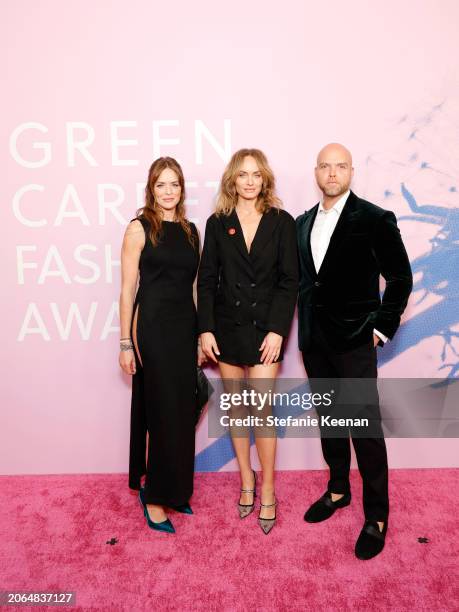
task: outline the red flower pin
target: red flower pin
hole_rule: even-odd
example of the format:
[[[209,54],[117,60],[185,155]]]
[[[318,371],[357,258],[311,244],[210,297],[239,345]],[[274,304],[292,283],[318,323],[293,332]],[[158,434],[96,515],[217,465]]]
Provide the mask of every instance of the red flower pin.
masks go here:
[[[228,234],[230,235],[234,235],[236,233],[236,229],[234,228],[229,228],[228,230]]]

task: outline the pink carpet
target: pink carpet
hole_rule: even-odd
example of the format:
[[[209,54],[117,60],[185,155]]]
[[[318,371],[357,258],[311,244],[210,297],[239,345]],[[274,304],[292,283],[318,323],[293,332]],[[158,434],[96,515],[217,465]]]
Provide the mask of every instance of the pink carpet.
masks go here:
[[[77,591],[76,610],[262,610],[299,610],[446,611],[459,609],[457,561],[458,547],[458,469],[434,469],[430,470],[391,470],[391,515],[385,549],[379,557],[365,563],[354,558],[353,546],[363,523],[360,479],[357,473],[352,474],[353,503],[322,524],[310,525],[302,521],[305,508],[325,490],[326,472],[280,472],[277,479],[278,523],[267,537],[256,524],[256,512],[240,522],[236,508],[238,477],[235,473],[197,474],[192,505],[196,515],[169,514],[178,532],[174,536],[148,530],[137,497],[127,489],[127,475],[24,476],[0,478],[2,501],[0,590]],[[419,543],[417,538],[429,538],[427,543]],[[56,608],[32,607],[36,610]]]

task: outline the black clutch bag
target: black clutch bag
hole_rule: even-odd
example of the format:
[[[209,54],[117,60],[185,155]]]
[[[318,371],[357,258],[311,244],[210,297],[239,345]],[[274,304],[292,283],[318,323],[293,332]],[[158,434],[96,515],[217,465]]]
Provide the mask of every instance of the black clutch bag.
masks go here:
[[[214,391],[214,389],[209,381],[202,368],[199,365],[197,368],[197,376],[196,399],[195,420],[195,424],[198,424],[204,407],[208,401],[210,397]]]

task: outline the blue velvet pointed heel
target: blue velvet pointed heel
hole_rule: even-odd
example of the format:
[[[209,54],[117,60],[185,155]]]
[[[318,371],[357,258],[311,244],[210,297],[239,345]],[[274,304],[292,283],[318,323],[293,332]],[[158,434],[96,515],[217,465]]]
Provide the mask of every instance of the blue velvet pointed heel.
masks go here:
[[[147,523],[150,528],[160,532],[169,533],[175,533],[175,529],[173,525],[169,519],[158,523],[151,520],[148,511],[145,501],[144,496],[144,489],[142,486],[139,491],[139,501],[143,509],[144,515],[146,519]]]
[[[165,521],[157,523],[152,521],[148,513],[147,508],[144,508],[144,513],[147,523],[150,528],[160,532],[171,533],[175,533],[175,529],[173,525],[169,519],[166,519]]]

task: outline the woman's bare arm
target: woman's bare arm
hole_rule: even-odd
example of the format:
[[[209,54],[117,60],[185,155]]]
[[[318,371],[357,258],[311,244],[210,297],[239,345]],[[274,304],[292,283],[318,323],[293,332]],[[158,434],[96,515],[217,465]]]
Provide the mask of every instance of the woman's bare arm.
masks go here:
[[[130,338],[130,328],[133,311],[133,307],[137,286],[139,271],[139,262],[141,253],[145,243],[145,233],[142,225],[139,220],[134,220],[127,226],[123,240],[121,252],[121,288],[119,304],[121,338]],[[120,351],[120,365],[125,372],[129,374],[135,374],[135,363],[134,356],[132,351]]]

